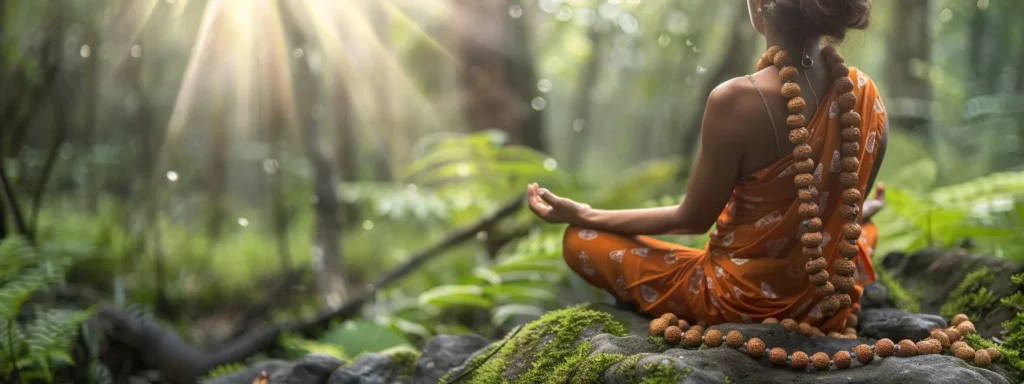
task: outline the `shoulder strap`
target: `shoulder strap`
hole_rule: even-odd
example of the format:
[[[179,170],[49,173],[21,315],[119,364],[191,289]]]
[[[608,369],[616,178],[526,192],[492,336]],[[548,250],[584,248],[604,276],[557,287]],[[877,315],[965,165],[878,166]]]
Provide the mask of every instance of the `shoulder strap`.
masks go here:
[[[781,147],[781,143],[778,134],[778,130],[776,126],[775,121],[770,108],[767,100],[760,88],[758,86],[754,78],[750,75],[745,75],[753,85],[758,92],[769,116],[769,119],[771,123],[776,141],[777,151],[779,158],[783,157]]]

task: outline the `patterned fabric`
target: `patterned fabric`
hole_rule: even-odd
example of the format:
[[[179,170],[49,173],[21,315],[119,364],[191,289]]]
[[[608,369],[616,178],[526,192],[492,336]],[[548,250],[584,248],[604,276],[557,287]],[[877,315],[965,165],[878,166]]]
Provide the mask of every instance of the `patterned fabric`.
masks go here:
[[[693,323],[758,322],[770,317],[794,319],[820,327],[823,332],[841,331],[846,326],[847,308],[826,319],[807,276],[799,239],[803,231],[802,222],[793,203],[796,197],[792,176],[796,173],[792,154],[740,182],[719,218],[705,249],[694,249],[644,236],[628,236],[576,227],[567,228],[562,252],[568,265],[586,281],[613,294],[619,299],[653,315],[672,312]],[[840,151],[840,122],[832,107],[818,109],[809,124],[810,142],[819,165],[814,172],[822,213],[825,257],[830,266],[839,255],[835,239],[840,239],[843,221],[838,212],[842,188],[838,180]],[[858,189],[867,197],[868,181],[876,159],[875,150],[884,128],[884,107],[874,84],[868,76],[851,67],[849,77],[855,81],[858,105],[853,109],[861,114],[861,147]],[[865,284],[876,280],[870,259],[877,241],[877,227],[868,222],[858,243],[861,251],[856,260],[856,290],[850,294],[854,303],[859,302]],[[835,106],[835,92],[829,92],[822,105]]]

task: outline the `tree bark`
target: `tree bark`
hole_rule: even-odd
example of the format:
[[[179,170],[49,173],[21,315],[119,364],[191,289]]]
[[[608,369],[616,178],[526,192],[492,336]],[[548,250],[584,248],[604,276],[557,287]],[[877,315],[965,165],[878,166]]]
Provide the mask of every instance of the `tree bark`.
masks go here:
[[[593,104],[591,96],[597,82],[598,75],[602,69],[605,33],[602,33],[598,27],[594,25],[588,33],[588,39],[591,44],[591,51],[588,59],[579,75],[574,103],[571,126],[575,138],[569,141],[568,161],[567,168],[571,170],[578,171],[582,168],[586,149],[591,130],[591,111]]]
[[[931,103],[933,99],[933,91],[927,76],[914,76],[913,67],[917,62],[924,63],[931,61],[931,27],[930,0],[896,0],[892,8],[894,21],[890,35],[898,38],[889,39],[887,86],[889,97],[887,108],[890,124],[904,128],[918,135],[929,136],[929,126],[932,119]]]

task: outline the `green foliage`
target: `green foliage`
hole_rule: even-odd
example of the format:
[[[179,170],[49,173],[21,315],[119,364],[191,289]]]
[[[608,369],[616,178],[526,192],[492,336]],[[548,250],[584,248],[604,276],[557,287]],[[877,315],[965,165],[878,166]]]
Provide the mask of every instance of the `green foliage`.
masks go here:
[[[948,300],[940,309],[940,313],[943,317],[950,318],[959,313],[963,313],[976,318],[989,310],[997,301],[987,286],[993,282],[994,278],[990,270],[986,267],[981,267],[965,275],[967,276],[958,284],[950,294]]]
[[[889,296],[895,306],[908,311],[916,313],[920,311],[920,295],[907,289],[896,279],[887,274],[884,270],[876,269],[876,273],[878,276],[878,282],[884,285],[889,292]]]
[[[23,307],[35,293],[45,288],[61,283],[67,270],[75,260],[67,255],[38,253],[21,237],[10,237],[0,242],[0,357],[0,376],[9,378],[16,373],[23,379],[36,378],[52,382],[56,364],[75,364],[69,351],[78,335],[78,327],[93,314],[93,310],[77,311],[37,308],[32,314],[26,314]],[[26,316],[27,321],[20,321],[21,316]]]
[[[983,338],[978,334],[965,335],[965,341],[975,349],[995,347],[1000,351],[1002,359],[999,364],[1018,380],[1024,379],[1024,294],[1019,290],[1012,295],[1001,299],[1000,303],[1014,313],[1014,317],[1004,322],[1002,326],[1006,336],[1002,343],[997,343]],[[1018,274],[1011,277],[1012,282],[1024,290],[1024,274]]]

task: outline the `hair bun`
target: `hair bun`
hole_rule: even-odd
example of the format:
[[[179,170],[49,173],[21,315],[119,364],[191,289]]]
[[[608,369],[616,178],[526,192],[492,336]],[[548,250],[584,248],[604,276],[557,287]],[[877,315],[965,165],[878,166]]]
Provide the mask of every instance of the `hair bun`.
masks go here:
[[[767,7],[770,22],[779,30],[827,36],[843,39],[849,29],[863,29],[869,26],[871,16],[872,0],[768,0]]]

